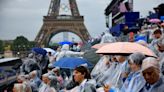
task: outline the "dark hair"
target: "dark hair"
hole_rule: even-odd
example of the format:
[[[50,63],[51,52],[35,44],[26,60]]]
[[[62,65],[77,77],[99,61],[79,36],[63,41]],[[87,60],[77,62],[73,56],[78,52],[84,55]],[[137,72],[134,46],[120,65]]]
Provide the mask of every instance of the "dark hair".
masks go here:
[[[91,79],[90,73],[88,69],[86,67],[82,66],[79,66],[74,69],[75,70],[81,73],[81,74],[85,74],[84,78],[89,79]]]
[[[162,34],[162,31],[160,29],[156,29],[153,33],[154,34],[159,34],[157,33]]]

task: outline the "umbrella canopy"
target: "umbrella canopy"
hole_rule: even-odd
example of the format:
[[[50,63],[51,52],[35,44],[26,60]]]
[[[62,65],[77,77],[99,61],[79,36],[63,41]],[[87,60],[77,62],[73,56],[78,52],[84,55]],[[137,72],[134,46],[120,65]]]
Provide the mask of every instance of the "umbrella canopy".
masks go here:
[[[50,48],[42,48],[48,52],[51,52],[53,56],[56,52],[54,51],[56,50],[54,50]]]
[[[33,49],[32,47],[32,51],[36,53],[41,54],[44,56],[46,55],[47,51],[42,48],[37,47],[34,47]]]
[[[124,55],[128,55],[136,52],[140,52],[144,54],[149,56],[153,56],[156,57],[156,56],[153,52],[153,51],[148,48],[137,43],[129,42],[116,42],[114,43],[113,43],[106,45],[102,47],[98,50],[97,49],[96,53],[103,54],[109,54],[118,55],[116,54],[121,55],[119,54]]]
[[[73,69],[77,67],[78,66],[82,65],[83,64],[87,64],[88,69],[89,68],[92,68],[94,66],[85,59],[74,57],[66,57],[64,58],[63,58],[57,61],[53,64],[55,67],[57,66],[61,68]]]
[[[164,23],[161,23],[161,26],[164,26]]]
[[[100,44],[96,44],[91,47],[91,48],[98,49],[108,44],[111,44],[109,43],[98,43]]]
[[[65,41],[59,42],[60,45],[68,44],[69,45],[73,44],[73,42]]]
[[[152,23],[159,23],[161,21],[158,19],[150,19],[149,22]]]

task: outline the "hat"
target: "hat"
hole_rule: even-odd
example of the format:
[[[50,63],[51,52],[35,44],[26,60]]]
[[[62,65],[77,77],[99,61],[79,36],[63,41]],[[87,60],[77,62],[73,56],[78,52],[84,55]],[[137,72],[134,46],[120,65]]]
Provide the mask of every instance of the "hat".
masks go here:
[[[142,71],[143,71],[151,67],[153,67],[159,69],[160,68],[159,63],[160,62],[156,61],[158,60],[152,57],[147,57],[149,58],[144,59],[142,65]]]

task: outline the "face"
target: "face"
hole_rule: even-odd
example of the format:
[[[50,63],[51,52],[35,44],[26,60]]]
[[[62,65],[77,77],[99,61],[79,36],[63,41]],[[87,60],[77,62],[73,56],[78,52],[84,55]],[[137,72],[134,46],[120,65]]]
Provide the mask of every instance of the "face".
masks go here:
[[[157,33],[158,34],[154,34],[154,36],[157,40],[158,39],[161,37],[161,34]]]
[[[48,82],[48,77],[46,76],[42,76],[42,80],[46,85]]]
[[[134,72],[139,70],[140,68],[140,66],[134,63],[133,63],[129,60],[128,59],[128,63],[131,70],[132,71]]]
[[[159,79],[159,70],[153,67],[151,67],[147,69],[142,72],[143,75],[145,80],[146,80],[146,82],[150,83],[148,84],[153,84],[157,82]]]
[[[83,74],[80,72],[76,70],[75,69],[73,73],[75,82],[81,83],[84,79],[85,74]]]
[[[116,56],[117,61],[120,63],[124,62],[125,61],[125,57],[123,56],[118,56],[120,55]]]
[[[12,90],[13,92],[17,92],[16,88],[14,86]]]

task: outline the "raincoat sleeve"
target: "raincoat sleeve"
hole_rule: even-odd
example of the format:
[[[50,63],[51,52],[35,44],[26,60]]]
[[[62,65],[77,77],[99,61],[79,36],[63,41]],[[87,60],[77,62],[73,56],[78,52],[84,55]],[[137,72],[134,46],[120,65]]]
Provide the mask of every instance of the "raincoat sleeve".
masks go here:
[[[71,51],[67,51],[66,53],[66,57],[67,55],[70,56],[80,56],[84,54],[84,52],[77,52]]]

